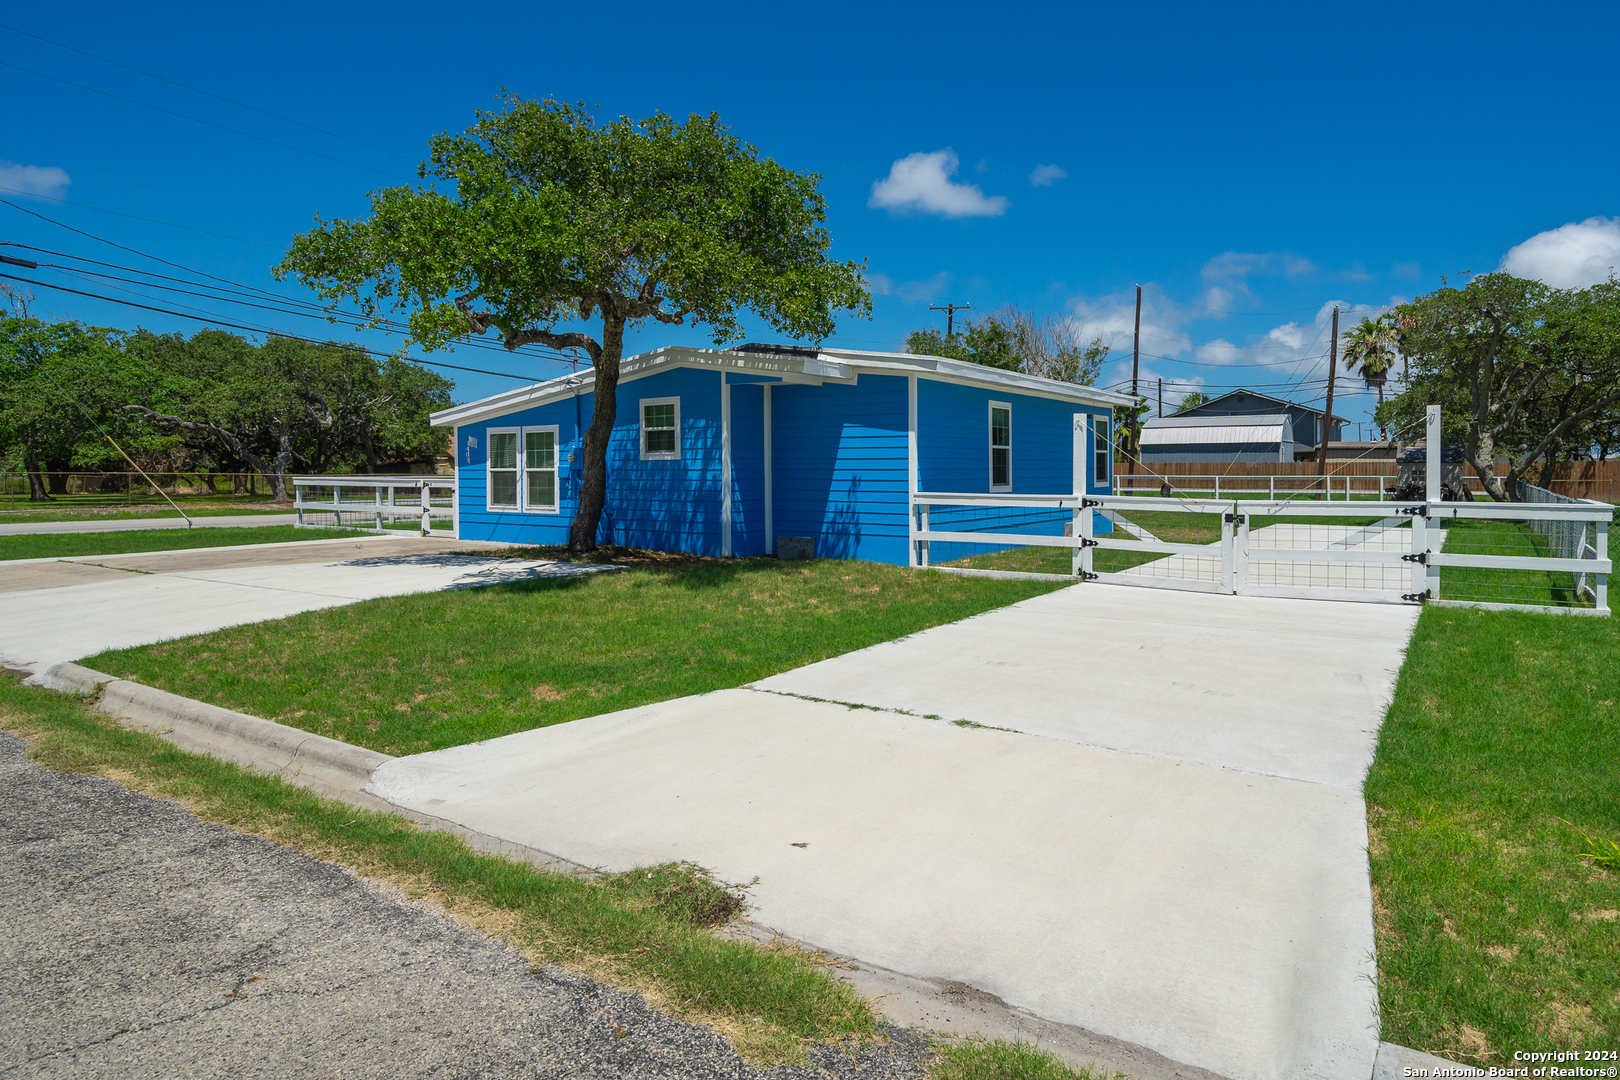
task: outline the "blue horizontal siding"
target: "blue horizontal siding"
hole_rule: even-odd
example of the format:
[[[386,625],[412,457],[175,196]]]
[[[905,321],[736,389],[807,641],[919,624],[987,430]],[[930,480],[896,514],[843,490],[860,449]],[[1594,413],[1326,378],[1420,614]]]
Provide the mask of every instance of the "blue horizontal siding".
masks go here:
[[[811,536],[821,557],[857,558],[901,564],[908,563],[908,385],[905,377],[862,375],[854,384],[784,385],[773,388],[773,496],[776,536]]]

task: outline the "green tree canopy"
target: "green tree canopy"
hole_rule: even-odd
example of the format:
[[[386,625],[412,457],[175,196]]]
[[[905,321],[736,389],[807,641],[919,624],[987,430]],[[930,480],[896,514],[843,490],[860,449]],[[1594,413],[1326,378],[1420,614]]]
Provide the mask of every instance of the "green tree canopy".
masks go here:
[[[1191,391],[1182,397],[1175,412],[1180,413],[1194,408],[1211,400],[1209,395],[1201,391]]]
[[[438,135],[418,175],[453,186],[453,192],[398,186],[372,193],[369,219],[328,221],[295,239],[276,273],[295,276],[328,301],[350,298],[377,320],[386,309],[406,313],[411,339],[433,349],[466,335],[497,331],[508,350],[530,343],[585,350],[595,367],[595,406],[584,440],[584,473],[569,547],[576,552],[593,548],[607,489],[606,451],[616,411],[616,392],[625,328],[651,319],[670,325],[705,323],[719,344],[741,336],[740,314],[748,309],[785,334],[818,340],[833,332],[835,311],[871,312],[862,263],[831,261],[819,176],[787,170],[731,134],[716,115],[692,115],[680,124],[662,112],[637,123],[625,117],[601,124],[581,106],[509,97],[499,111],[481,112],[466,133]],[[567,321],[600,319],[601,335],[559,329]]]
[[[208,329],[191,336],[139,333],[130,340],[130,353],[145,359],[144,369],[156,373],[143,396],[130,401],[129,408],[164,430],[177,432],[201,455],[246,466],[269,479],[275,498],[288,498],[288,475],[295,464],[312,473],[343,471],[359,466],[373,472],[381,459],[426,456],[444,448],[444,435],[429,426],[429,413],[450,405],[451,384],[442,377],[395,357],[380,364],[363,349],[339,343],[318,344],[295,339],[271,338],[260,345],[224,331]]]
[[[106,437],[111,434],[129,452],[138,454],[159,449],[165,441],[122,408],[137,393],[144,380],[141,370],[125,361],[123,332],[69,321],[48,323],[38,319],[12,316],[0,318],[0,457],[13,458],[29,475],[30,499],[43,500],[64,492],[66,470],[99,468],[120,457]]]
[[[1460,440],[1486,491],[1497,501],[1511,501],[1520,479],[1539,463],[1550,464],[1562,453],[1585,453],[1609,426],[1620,403],[1620,284],[1613,279],[1582,290],[1560,290],[1498,271],[1472,279],[1463,289],[1445,287],[1395,309],[1396,342],[1408,365],[1408,389],[1379,408],[1379,423],[1414,431],[1420,427],[1426,405],[1441,405],[1447,440]],[[1494,461],[1500,456],[1508,459],[1508,477],[1494,477]]]
[[[1082,385],[1093,385],[1111,348],[1100,336],[1086,343],[1077,339],[1074,326],[1067,320],[1053,315],[1042,317],[1008,303],[998,310],[968,321],[962,334],[943,335],[933,328],[917,330],[907,336],[906,351],[913,354],[940,356]]]

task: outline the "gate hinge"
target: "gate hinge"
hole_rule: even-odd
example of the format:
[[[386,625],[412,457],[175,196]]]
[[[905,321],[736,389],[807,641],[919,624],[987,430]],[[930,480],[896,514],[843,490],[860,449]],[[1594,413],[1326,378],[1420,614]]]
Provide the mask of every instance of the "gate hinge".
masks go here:
[[[1078,575],[1082,581],[1088,581],[1097,579],[1098,575],[1097,573],[1085,571],[1081,570]]]
[[[1224,520],[1228,523],[1239,525],[1247,524],[1247,515],[1236,513],[1225,513]]]
[[[1102,504],[1100,500],[1082,497],[1081,502],[1081,508],[1089,508],[1100,507]]]
[[[1431,597],[1428,589],[1421,592],[1401,594],[1402,600],[1423,603]]]
[[[1404,515],[1428,517],[1428,509],[1426,504],[1419,505],[1400,509],[1399,513]]]
[[[1401,561],[1420,563],[1427,565],[1427,556],[1428,552],[1423,552],[1401,555]]]
[[[1099,541],[1091,538],[1083,537],[1079,537],[1079,547],[1084,548],[1095,547],[1099,546]]]

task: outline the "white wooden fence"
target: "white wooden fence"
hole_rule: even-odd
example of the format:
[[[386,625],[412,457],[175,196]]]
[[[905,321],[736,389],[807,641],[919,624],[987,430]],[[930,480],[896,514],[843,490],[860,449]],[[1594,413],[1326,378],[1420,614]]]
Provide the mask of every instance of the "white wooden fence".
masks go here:
[[[294,476],[296,526],[308,528],[338,528],[394,534],[414,530],[423,535],[457,536],[459,532],[456,516],[456,477],[409,475],[384,476]],[[436,526],[435,522],[447,522],[447,526]],[[400,522],[412,523],[402,528]]]

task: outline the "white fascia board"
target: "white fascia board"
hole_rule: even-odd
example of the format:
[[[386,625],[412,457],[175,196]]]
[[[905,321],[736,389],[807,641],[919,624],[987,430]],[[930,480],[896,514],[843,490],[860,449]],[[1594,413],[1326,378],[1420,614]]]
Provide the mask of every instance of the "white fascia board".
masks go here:
[[[846,364],[820,357],[742,354],[721,350],[668,346],[621,360],[619,385],[677,368],[724,370],[773,377],[785,382],[819,385],[824,381],[854,383],[855,375]],[[432,426],[446,427],[485,421],[594,390],[595,380],[594,368],[453,407],[430,415]]]
[[[619,385],[668,370],[690,368],[731,371],[773,377],[787,383],[819,385],[824,382],[853,383],[861,370],[879,374],[914,374],[935,380],[1059,400],[1102,408],[1131,404],[1129,395],[938,357],[898,353],[823,350],[816,356],[734,352],[729,350],[666,346],[621,361]],[[594,390],[594,368],[460,405],[430,415],[432,426],[447,427],[489,420]]]
[[[1024,374],[947,358],[914,354],[824,350],[821,355],[839,360],[858,370],[870,370],[875,372],[916,374],[944,381],[1076,402],[1103,407],[1131,404],[1131,397],[1126,394]]]

